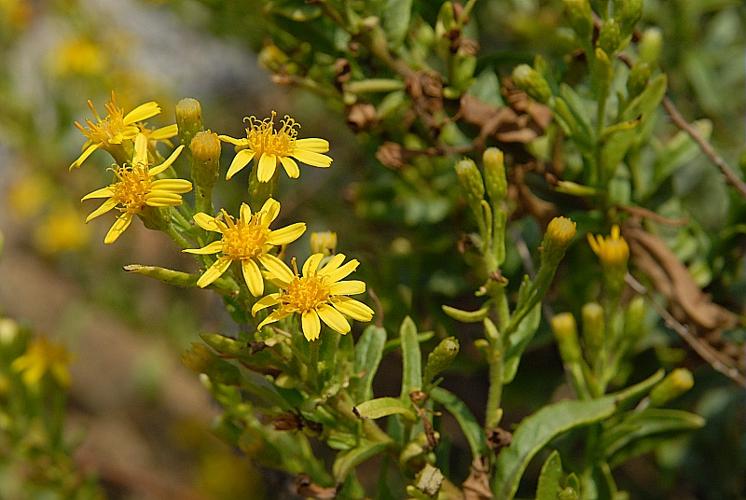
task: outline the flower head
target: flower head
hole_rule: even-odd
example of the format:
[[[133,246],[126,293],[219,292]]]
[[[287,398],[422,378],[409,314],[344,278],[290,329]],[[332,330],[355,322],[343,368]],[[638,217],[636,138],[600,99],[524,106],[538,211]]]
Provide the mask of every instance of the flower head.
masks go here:
[[[303,265],[301,275],[297,269],[292,270],[279,259],[268,267],[269,277],[280,289],[278,293],[269,294],[258,301],[252,308],[252,315],[267,307],[278,306],[260,323],[259,328],[282,319],[294,313],[301,315],[302,330],[307,340],[312,341],[320,337],[320,320],[339,333],[346,334],[352,329],[344,314],[358,321],[371,321],[374,312],[365,304],[346,296],[363,293],[367,287],[364,282],[356,280],[340,281],[356,269],[360,262],[354,259],[343,265],[346,255],[338,254],[330,258],[324,266],[320,267],[324,254],[318,253],[310,256]]]
[[[312,253],[321,253],[326,256],[331,255],[335,251],[337,244],[337,233],[330,231],[325,231],[321,232],[312,232],[310,236],[310,245]]]
[[[157,115],[161,112],[161,108],[156,102],[152,101],[143,104],[125,114],[124,109],[117,105],[115,93],[113,91],[111,100],[105,107],[108,114],[102,118],[98,113],[93,103],[89,100],[88,105],[96,121],[86,120],[85,126],[75,121],[75,125],[87,139],[82,148],[84,152],[71,164],[70,169],[80,167],[83,163],[92,153],[101,148],[108,149],[119,145],[128,140],[132,140],[140,133],[145,134],[148,140],[156,141],[169,139],[177,134],[176,126],[172,125],[154,130],[148,129],[139,122]]]
[[[600,259],[603,265],[616,267],[625,265],[629,257],[629,247],[627,243],[620,234],[620,229],[618,225],[613,225],[610,236],[606,237],[599,235],[594,236],[590,234],[587,235],[588,242],[592,250]]]
[[[24,383],[31,387],[37,386],[42,377],[48,372],[56,379],[59,384],[65,387],[70,384],[70,374],[68,369],[71,359],[69,352],[61,345],[52,342],[41,336],[31,341],[28,345],[25,353],[13,361],[11,368],[22,375]]]
[[[196,283],[201,287],[208,286],[220,277],[234,261],[241,263],[244,279],[251,293],[256,297],[264,293],[264,281],[257,263],[261,263],[267,270],[283,263],[276,257],[268,253],[274,246],[288,244],[299,238],[305,231],[306,227],[305,223],[297,223],[278,229],[270,230],[269,226],[278,216],[280,209],[280,203],[270,197],[257,213],[252,214],[250,207],[246,204],[241,205],[239,218],[235,219],[224,211],[215,218],[203,213],[195,213],[194,220],[202,229],[220,233],[223,238],[198,249],[187,249],[183,252],[202,255],[219,253],[223,254],[203,274]]]
[[[325,168],[331,165],[332,159],[323,153],[329,152],[329,145],[328,141],[318,138],[297,139],[299,124],[292,118],[286,115],[281,121],[279,129],[275,129],[275,121],[276,114],[273,110],[270,118],[260,120],[253,116],[244,119],[248,126],[246,130],[247,138],[237,139],[223,135],[219,136],[222,141],[233,144],[238,151],[227,171],[226,179],[230,179],[234,175],[255,159],[258,163],[257,177],[260,182],[268,182],[274,175],[278,161],[282,166],[290,178],[298,178],[300,174],[299,168],[294,158],[303,163],[313,166]]]
[[[104,244],[112,244],[126,230],[135,215],[141,214],[146,207],[158,207],[177,206],[182,203],[181,194],[191,191],[192,183],[183,179],[156,179],[156,176],[168,169],[183,150],[184,146],[180,146],[160,165],[150,167],[148,161],[148,138],[143,134],[138,134],[135,138],[135,145],[132,165],[115,166],[113,170],[117,180],[113,184],[90,193],[81,200],[107,198],[102,205],[87,217],[86,222],[117,208],[121,213],[105,237]]]

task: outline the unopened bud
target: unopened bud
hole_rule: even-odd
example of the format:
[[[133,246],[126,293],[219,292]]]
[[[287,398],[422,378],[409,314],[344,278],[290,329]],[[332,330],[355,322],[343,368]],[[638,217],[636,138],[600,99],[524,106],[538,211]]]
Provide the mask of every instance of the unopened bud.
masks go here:
[[[221,143],[217,135],[210,131],[201,131],[196,133],[190,144],[190,149],[194,161],[192,167],[192,176],[198,190],[210,191],[218,179],[219,171],[219,161],[221,153]]]
[[[613,72],[611,61],[607,52],[600,48],[595,48],[595,63],[593,69],[596,78],[600,85],[608,87],[611,83]]]
[[[545,253],[561,251],[563,255],[576,233],[576,223],[568,218],[560,216],[552,219],[548,225],[543,240],[542,246]]]
[[[623,38],[619,24],[613,19],[608,19],[602,24],[599,35],[598,44],[600,48],[604,50],[608,54],[614,54],[620,47]]]
[[[661,406],[674,399],[691,389],[694,384],[693,376],[689,370],[681,368],[674,370],[665,377],[650,393],[650,406]]]
[[[631,35],[635,26],[642,16],[643,4],[643,0],[614,0],[614,18],[618,21],[621,28],[622,34],[625,37]]]
[[[625,312],[624,325],[624,330],[625,336],[629,338],[631,345],[634,345],[635,341],[643,336],[644,332],[645,313],[646,313],[645,299],[641,296],[637,295],[629,303]]]
[[[217,333],[202,333],[200,336],[204,342],[218,353],[234,356],[247,352],[246,345],[236,340]]]
[[[330,231],[325,231],[323,232],[312,232],[310,236],[310,244],[312,253],[321,253],[328,256],[335,252],[337,244],[337,233]]]
[[[175,109],[176,122],[178,127],[180,143],[185,146],[189,146],[195,134],[203,129],[201,104],[198,100],[191,98],[184,98],[177,103]]]
[[[564,4],[570,21],[570,25],[576,33],[578,37],[582,42],[586,43],[590,42],[591,37],[593,30],[593,16],[589,0],[564,0]]]
[[[278,47],[273,43],[262,48],[258,55],[258,63],[264,68],[274,73],[281,72],[289,59],[287,55]]]
[[[537,71],[530,66],[525,64],[521,64],[514,69],[512,75],[512,79],[516,86],[528,94],[532,98],[539,102],[544,103],[548,102],[552,96],[552,92],[546,79]]]
[[[458,340],[454,337],[447,337],[440,342],[428,356],[427,362],[424,371],[423,380],[427,383],[431,382],[436,376],[450,366],[459,352],[460,346]]]
[[[585,304],[582,308],[583,336],[586,349],[589,360],[595,360],[603,348],[605,333],[604,309],[597,303],[593,302]]]
[[[633,65],[630,71],[626,85],[629,97],[632,98],[640,94],[646,88],[652,72],[651,67],[648,63],[640,61]]]
[[[182,353],[181,360],[186,366],[197,373],[202,373],[206,372],[212,363],[213,359],[215,356],[209,348],[203,344],[198,342],[193,342],[189,348]]]
[[[496,148],[492,147],[485,150],[483,155],[484,177],[486,190],[492,202],[497,203],[507,198],[507,184],[503,152]]]
[[[641,60],[653,66],[656,66],[662,51],[662,34],[659,28],[648,28],[643,34],[640,42],[638,48]]]
[[[552,330],[557,341],[560,354],[564,362],[569,364],[579,362],[582,357],[578,339],[576,322],[574,316],[570,313],[562,313],[553,317],[550,323]]]
[[[464,159],[456,163],[455,170],[463,189],[465,195],[470,202],[481,202],[484,196],[484,185],[482,177],[476,164],[471,159]]]

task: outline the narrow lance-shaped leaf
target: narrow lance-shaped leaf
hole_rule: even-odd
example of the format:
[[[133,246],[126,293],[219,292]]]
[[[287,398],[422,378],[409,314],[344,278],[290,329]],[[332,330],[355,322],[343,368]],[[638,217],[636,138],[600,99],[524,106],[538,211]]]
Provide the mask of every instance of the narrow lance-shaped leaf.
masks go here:
[[[412,421],[417,418],[411,408],[411,404],[400,399],[391,397],[383,397],[366,401],[356,406],[353,410],[359,417],[364,418],[376,419],[395,414],[400,414]]]
[[[409,28],[412,6],[412,0],[388,0],[385,11],[383,13],[383,25],[388,41],[392,48],[397,49],[403,42]]]
[[[373,325],[366,328],[357,343],[355,350],[355,360],[354,371],[360,377],[352,380],[352,389],[353,399],[356,403],[368,400],[372,398],[372,382],[381,361],[386,340],[386,333],[384,329]]]
[[[562,464],[559,452],[555,450],[549,456],[543,465],[539,477],[536,495],[536,500],[557,500],[561,488],[562,470]]]
[[[335,480],[339,483],[343,482],[347,476],[356,466],[365,461],[382,452],[386,449],[386,443],[379,442],[363,441],[359,446],[348,451],[339,453],[333,465],[332,469]]]
[[[402,323],[400,331],[403,367],[401,396],[404,401],[408,402],[410,393],[421,389],[422,384],[421,361],[421,355],[419,342],[417,336],[417,330],[415,325],[411,318],[406,317]]]

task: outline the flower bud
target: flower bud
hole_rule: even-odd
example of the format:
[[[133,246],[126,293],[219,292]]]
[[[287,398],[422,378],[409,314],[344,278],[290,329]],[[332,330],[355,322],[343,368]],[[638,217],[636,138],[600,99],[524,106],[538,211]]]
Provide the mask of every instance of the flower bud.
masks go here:
[[[648,28],[643,34],[640,42],[638,48],[641,60],[653,66],[657,65],[659,59],[662,51],[662,34],[659,28]]]
[[[548,225],[545,233],[542,246],[544,254],[560,253],[560,259],[576,233],[576,224],[571,219],[560,216],[552,219]]]
[[[548,83],[542,75],[530,66],[522,63],[513,70],[512,77],[514,84],[538,102],[545,103],[552,97],[552,93]]]
[[[640,94],[646,88],[652,72],[651,67],[648,63],[640,61],[633,65],[630,71],[626,85],[629,97],[632,98]]]
[[[624,334],[630,340],[630,345],[635,345],[633,344],[645,334],[644,325],[646,310],[645,301],[644,297],[637,295],[629,303],[625,312],[624,323]]]
[[[665,377],[650,393],[650,406],[661,406],[674,399],[691,389],[694,383],[693,377],[690,371],[686,369],[680,368],[674,370]]]
[[[321,253],[327,256],[334,253],[337,245],[337,233],[330,231],[325,231],[323,232],[312,232],[310,236],[310,245],[312,253]]]
[[[289,60],[288,56],[278,47],[273,44],[269,44],[261,49],[258,55],[258,63],[264,68],[274,73],[278,73],[282,71],[285,65]]]
[[[611,61],[607,52],[600,48],[595,48],[595,63],[593,67],[594,76],[602,87],[608,87],[611,83],[613,75],[613,70]]]
[[[507,198],[507,184],[503,152],[497,148],[492,147],[485,150],[483,156],[484,178],[487,193],[493,203],[498,203]]]
[[[203,130],[201,105],[198,100],[191,98],[184,98],[177,103],[175,109],[176,121],[179,133],[180,143],[185,146],[189,146],[192,139],[198,131]]]
[[[199,195],[199,190],[207,191],[211,190],[217,180],[219,173],[219,163],[221,152],[221,143],[217,135],[210,131],[200,131],[195,134],[189,146],[194,160],[192,167],[192,177]]]
[[[447,337],[440,342],[428,356],[427,362],[424,371],[423,379],[426,384],[432,382],[435,377],[450,366],[458,354],[460,347],[458,340],[454,337]]]
[[[469,159],[464,159],[456,163],[455,170],[463,189],[465,195],[470,202],[475,201],[478,203],[483,199],[484,193],[484,185],[482,177],[475,163]]]
[[[550,325],[558,344],[560,354],[564,362],[570,364],[579,362],[582,358],[580,347],[578,339],[576,322],[574,316],[570,313],[560,313],[552,318]]]
[[[576,33],[581,42],[589,44],[593,30],[593,16],[589,0],[564,0],[564,4],[569,18],[570,25]]]
[[[642,16],[643,0],[614,0],[614,17],[621,27],[621,32],[624,38],[631,35],[635,26]]]
[[[599,35],[598,44],[599,47],[608,54],[614,54],[619,49],[623,39],[619,24],[613,19],[608,19],[602,24]]]
[[[206,372],[212,363],[215,356],[209,348],[203,344],[198,342],[192,342],[191,347],[182,353],[181,359],[184,365],[197,373],[202,373]]]
[[[593,302],[585,304],[582,308],[583,337],[588,359],[591,361],[595,360],[602,349],[604,344],[605,330],[604,309],[597,303]]]

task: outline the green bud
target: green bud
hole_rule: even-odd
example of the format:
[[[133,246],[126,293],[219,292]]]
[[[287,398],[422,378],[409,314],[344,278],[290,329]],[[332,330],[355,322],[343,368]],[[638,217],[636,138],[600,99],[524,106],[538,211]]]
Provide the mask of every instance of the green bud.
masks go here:
[[[644,333],[644,325],[646,310],[645,299],[641,296],[637,295],[629,303],[625,312],[624,325],[624,330],[625,336],[631,341],[631,345],[634,345],[634,342],[642,337]]]
[[[484,176],[486,191],[493,203],[498,203],[507,198],[507,184],[503,152],[497,148],[492,147],[485,150],[483,156]]]
[[[608,54],[602,48],[595,48],[595,63],[593,67],[594,76],[598,83],[603,88],[607,88],[611,83],[613,72],[612,64]]]
[[[650,406],[661,406],[674,399],[691,389],[694,384],[692,373],[686,369],[680,368],[674,370],[665,377],[650,393]]]
[[[212,190],[219,176],[219,165],[221,150],[221,144],[217,134],[210,131],[200,131],[195,134],[190,144],[190,149],[192,156],[192,177],[195,187],[195,203],[197,211],[209,213],[213,213],[212,204]]]
[[[557,341],[560,354],[564,362],[568,364],[577,363],[582,359],[580,347],[578,339],[576,322],[574,316],[570,313],[562,313],[553,317],[550,323],[552,330]]]
[[[593,16],[589,0],[564,0],[564,4],[569,18],[570,24],[580,40],[585,44],[589,44],[593,30]]]
[[[458,340],[454,337],[447,337],[440,342],[436,347],[428,356],[427,362],[424,371],[423,380],[425,384],[432,382],[435,377],[450,366],[458,354],[460,346]]]
[[[618,22],[621,28],[622,35],[626,37],[632,34],[635,26],[639,21],[642,15],[643,4],[643,0],[614,0],[614,17]]]
[[[650,64],[640,61],[633,65],[630,71],[626,85],[628,93],[628,97],[632,98],[637,96],[642,93],[646,87],[650,78],[652,71]]]
[[[273,44],[269,44],[261,49],[258,55],[258,63],[264,68],[274,73],[278,73],[284,70],[284,66],[288,63],[289,59],[288,57],[280,48]]]
[[[662,50],[662,34],[659,28],[647,28],[643,34],[638,47],[641,60],[653,66],[656,66],[660,57]]]
[[[209,348],[203,344],[198,342],[192,342],[190,347],[182,353],[181,360],[186,366],[197,373],[205,373],[209,368],[214,360],[215,356]]]
[[[475,311],[467,311],[444,305],[443,304],[442,309],[444,313],[453,319],[465,323],[481,322],[485,318],[489,312],[489,307],[485,305],[481,308]]]
[[[469,159],[464,159],[456,163],[455,170],[463,189],[465,195],[470,202],[481,202],[484,196],[484,185],[482,177],[475,163]]]
[[[203,333],[199,335],[205,343],[217,352],[233,356],[236,356],[246,352],[246,346],[232,338],[216,333]]]
[[[525,64],[521,64],[514,69],[512,75],[512,79],[516,86],[528,94],[532,98],[541,103],[547,103],[553,95],[548,83],[542,75],[530,66]]]
[[[447,1],[442,4],[437,17],[435,34],[439,38],[446,38],[450,31],[458,27],[455,16],[452,2]]]
[[[201,105],[198,100],[191,98],[184,98],[177,103],[175,109],[176,121],[178,129],[180,144],[188,147],[197,132],[203,130]]]
[[[552,264],[553,261],[555,267],[564,255],[566,250],[576,233],[576,224],[571,219],[559,216],[552,219],[548,225],[542,243],[542,257]]]
[[[474,74],[477,63],[477,58],[471,54],[456,54],[453,58],[453,65],[452,78],[449,83],[451,87],[462,92],[469,88],[474,80]]]
[[[589,360],[595,360],[603,348],[605,335],[605,328],[604,309],[597,303],[593,302],[585,304],[582,308],[583,336],[585,345]]]
[[[608,54],[613,54],[619,49],[623,39],[619,24],[613,19],[605,20],[601,27],[598,42],[598,46]]]

